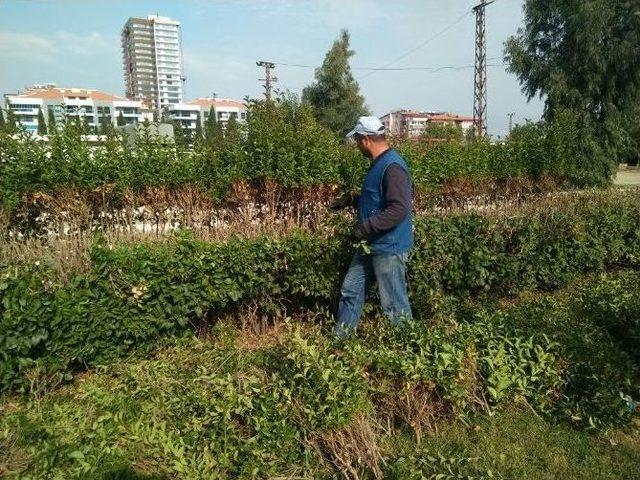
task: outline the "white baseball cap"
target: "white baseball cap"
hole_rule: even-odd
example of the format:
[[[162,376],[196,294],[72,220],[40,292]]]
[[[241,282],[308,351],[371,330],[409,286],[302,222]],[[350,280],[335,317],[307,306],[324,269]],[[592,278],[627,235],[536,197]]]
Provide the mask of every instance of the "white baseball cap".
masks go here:
[[[381,135],[385,133],[385,127],[382,123],[378,117],[372,116],[360,116],[355,126],[345,137],[350,138],[356,134],[364,136],[377,135]]]

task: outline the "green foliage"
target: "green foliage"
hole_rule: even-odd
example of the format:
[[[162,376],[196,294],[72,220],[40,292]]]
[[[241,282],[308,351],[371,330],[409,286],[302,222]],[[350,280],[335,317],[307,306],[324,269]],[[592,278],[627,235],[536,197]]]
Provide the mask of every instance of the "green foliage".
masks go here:
[[[584,453],[601,451],[605,436],[594,440],[561,424],[553,425],[531,415],[514,414],[518,407],[570,421],[580,411],[599,412],[592,420],[596,426],[618,423],[630,415],[617,416],[619,404],[597,394],[605,388],[616,389],[607,378],[582,370],[567,338],[576,336],[563,316],[584,301],[585,308],[571,317],[576,324],[598,322],[603,298],[618,297],[617,285],[635,281],[632,298],[622,297],[616,308],[631,311],[640,299],[639,272],[625,272],[586,279],[560,296],[540,295],[509,308],[455,303],[455,308],[444,309],[427,325],[417,320],[398,330],[383,323],[373,323],[362,334],[339,347],[314,327],[287,327],[276,345],[240,350],[246,331],[234,333],[219,325],[211,339],[202,341],[192,336],[176,338],[170,348],[159,348],[151,358],[131,359],[102,367],[73,385],[29,401],[14,399],[0,420],[0,440],[5,442],[4,461],[16,478],[113,478],[105,475],[119,471],[138,473],[133,466],[144,466],[144,473],[162,478],[200,479],[297,477],[329,478],[340,473],[330,465],[327,451],[319,452],[317,440],[350,430],[357,416],[370,415],[389,430],[376,446],[357,436],[343,438],[335,453],[346,458],[353,443],[363,449],[384,446],[384,478],[521,478],[522,472],[593,471],[593,456]],[[434,385],[428,400],[437,411],[438,433],[418,443],[408,433],[415,423],[391,423],[401,406],[389,410],[389,400],[398,397],[405,385]],[[568,456],[576,461],[540,468],[530,466],[532,451],[539,458]],[[576,381],[598,383],[598,390],[584,390],[580,397],[573,389]],[[626,449],[618,454],[624,465],[632,465],[639,452]],[[556,339],[551,340],[542,332],[552,329]],[[593,358],[594,363],[605,365],[609,359]],[[450,423],[452,414],[464,421]],[[570,478],[591,478],[576,474]]]
[[[34,364],[51,371],[67,372],[71,369],[106,362],[137,349],[149,349],[163,336],[187,329],[190,323],[201,321],[208,312],[217,314],[246,302],[256,302],[265,308],[325,310],[335,304],[340,276],[348,264],[350,253],[346,221],[329,237],[302,231],[280,238],[235,239],[223,244],[198,242],[185,233],[163,245],[110,246],[98,239],[91,253],[91,269],[63,283],[54,277],[44,262],[37,266],[17,266],[4,269],[0,298],[4,309],[0,325],[0,373],[4,389],[24,387],[24,375]],[[601,195],[576,206],[512,218],[490,220],[474,215],[416,219],[416,246],[411,255],[408,270],[412,303],[418,316],[430,316],[446,293],[464,297],[481,293],[496,295],[511,294],[533,287],[551,290],[565,285],[580,274],[621,266],[637,267],[640,256],[640,204],[636,195],[622,196]],[[509,348],[527,349],[527,356],[536,354],[525,342]],[[149,160],[163,164],[149,146]]]
[[[196,126],[194,136],[194,142],[202,142],[204,139],[204,135],[201,121],[200,114],[198,111],[196,118]]]
[[[176,146],[180,149],[184,149],[187,147],[188,143],[187,133],[180,120],[172,120],[174,140]]]
[[[310,85],[304,88],[302,95],[303,101],[308,102],[312,105],[319,123],[337,134],[342,134],[354,127],[359,116],[368,114],[368,110],[364,103],[364,98],[360,95],[358,85],[351,73],[348,59],[356,53],[350,47],[350,38],[347,30],[342,30],[339,39],[335,41],[325,57],[322,66],[316,69],[315,74],[316,83]]]
[[[106,114],[103,113],[100,118],[99,125],[99,134],[103,135],[107,135],[112,129],[113,131],[113,126],[111,121],[111,117]]]
[[[581,125],[583,140],[581,147],[583,158],[596,157],[599,163],[616,164],[628,143],[631,125],[627,114],[636,108],[640,95],[640,67],[633,59],[633,54],[640,46],[640,19],[637,3],[627,0],[551,0],[529,0],[524,4],[525,27],[506,42],[506,58],[510,64],[510,70],[517,75],[528,97],[545,96],[546,118],[551,119],[561,112],[569,111]]]
[[[448,457],[439,452],[433,453],[429,448],[419,447],[407,454],[395,459],[388,467],[385,478],[392,480],[422,480],[426,479],[443,480],[482,480],[504,478],[489,468],[484,468],[479,465],[479,458],[454,456]]]
[[[58,130],[57,129],[55,113],[53,109],[53,107],[49,107],[48,110],[47,125],[49,133],[53,133]]]
[[[39,108],[38,111],[38,115],[37,119],[38,123],[37,132],[40,135],[46,135],[47,133],[47,124],[46,126],[44,115],[41,108]]]
[[[461,125],[447,124],[428,122],[419,137],[425,140],[431,140],[433,139],[451,141],[462,141],[464,138],[463,130]]]
[[[217,200],[223,201],[232,183],[240,181],[275,182],[290,189],[329,184],[339,185],[345,190],[357,190],[369,164],[355,148],[341,144],[332,134],[317,123],[310,106],[299,103],[295,97],[280,96],[271,102],[256,101],[249,104],[249,116],[246,125],[230,120],[225,133],[213,114],[206,121],[206,141],[194,144],[193,151],[185,147],[189,140],[181,135],[182,129],[176,125],[176,145],[160,145],[149,136],[137,143],[135,148],[115,147],[117,134],[113,133],[89,155],[77,134],[83,127],[67,120],[59,131],[50,130],[55,139],[45,146],[26,136],[0,135],[0,146],[4,160],[0,165],[0,178],[13,178],[0,189],[0,205],[10,211],[19,205],[19,198],[39,190],[54,194],[62,188],[91,189],[106,185],[118,192],[155,187],[177,189],[184,186],[197,187],[210,193]],[[395,145],[409,163],[416,191],[421,194],[437,192],[447,185],[513,181],[544,178],[552,179],[560,186],[583,186],[606,185],[610,180],[610,164],[582,155],[582,129],[570,114],[561,114],[554,121],[519,127],[505,144],[492,145],[484,141],[467,143],[453,142],[418,143],[409,141]],[[11,152],[30,150],[43,156],[15,155]],[[78,161],[81,165],[68,165]]]
[[[126,124],[122,110],[118,114],[116,122],[117,126],[123,126]]]
[[[7,111],[7,116],[6,121],[5,128],[4,132],[9,135],[11,135],[21,131],[21,128],[13,110],[10,107]]]
[[[327,342],[316,338],[310,339],[302,338],[301,332],[293,332],[286,344],[270,353],[269,362],[271,369],[276,372],[279,378],[278,388],[291,393],[296,402],[291,413],[298,423],[308,430],[327,430],[346,426],[356,413],[367,408],[368,402],[366,397],[367,387],[362,375],[362,368],[347,363],[330,352]]]
[[[223,142],[224,134],[221,123],[217,119],[217,114],[213,106],[211,106],[209,112],[208,116],[205,123],[205,133],[207,144],[210,147],[214,150],[216,150],[220,148]]]

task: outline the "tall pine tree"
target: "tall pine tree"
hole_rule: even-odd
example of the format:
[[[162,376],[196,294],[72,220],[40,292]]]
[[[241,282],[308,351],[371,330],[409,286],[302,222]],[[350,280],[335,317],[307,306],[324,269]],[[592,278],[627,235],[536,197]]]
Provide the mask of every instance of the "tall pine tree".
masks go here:
[[[200,114],[201,113],[197,112],[196,120],[196,124],[194,138],[194,144],[196,143],[201,144],[204,139],[203,135],[203,131]]]
[[[126,122],[125,121],[122,110],[120,111],[117,117],[117,125],[120,126],[124,126]]]
[[[5,132],[12,134],[17,133],[20,129],[19,124],[13,111],[10,107],[7,111],[7,115],[5,127]]]
[[[4,114],[2,108],[0,108],[0,132],[4,132],[6,124],[5,121]]]
[[[48,110],[48,126],[47,124],[48,132],[51,134],[57,131],[57,128],[55,115],[54,111],[52,107],[49,107]]]
[[[188,140],[185,134],[184,129],[180,121],[176,120],[172,121],[174,132],[174,141],[176,146],[182,148],[187,146]]]
[[[38,113],[37,121],[38,121],[37,131],[38,135],[46,135],[47,133],[47,126],[45,122],[45,118],[41,108],[39,108]]]
[[[207,145],[211,146],[215,148],[221,146],[223,141],[224,135],[223,129],[221,123],[217,119],[217,114],[213,106],[211,106],[209,112],[207,119],[205,123],[205,133],[206,141]]]
[[[303,89],[302,99],[313,105],[318,122],[340,135],[354,126],[359,116],[369,114],[363,98],[359,92],[359,87],[351,72],[349,60],[355,53],[350,47],[350,37],[347,30],[342,30],[339,37],[325,56],[322,66],[316,69],[315,74],[316,82]]]
[[[110,116],[107,116],[104,112],[101,116],[99,126],[99,133],[103,135],[107,135],[110,131],[112,127]]]

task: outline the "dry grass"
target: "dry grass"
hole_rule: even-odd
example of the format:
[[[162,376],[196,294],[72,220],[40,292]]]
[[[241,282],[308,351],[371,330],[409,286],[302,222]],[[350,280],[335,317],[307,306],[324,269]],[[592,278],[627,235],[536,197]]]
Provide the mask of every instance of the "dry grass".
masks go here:
[[[372,477],[378,479],[383,477],[384,453],[380,446],[378,434],[369,417],[361,413],[355,417],[349,425],[340,429],[325,432],[312,440],[313,446],[333,464],[342,474],[347,479],[357,480]]]
[[[437,395],[434,384],[430,382],[403,382],[394,389],[391,395],[382,397],[378,403],[378,413],[380,417],[387,425],[387,435],[395,434],[393,426],[399,420],[413,431],[416,442],[420,444],[425,435],[437,433],[437,420],[449,415],[451,410],[442,399]]]

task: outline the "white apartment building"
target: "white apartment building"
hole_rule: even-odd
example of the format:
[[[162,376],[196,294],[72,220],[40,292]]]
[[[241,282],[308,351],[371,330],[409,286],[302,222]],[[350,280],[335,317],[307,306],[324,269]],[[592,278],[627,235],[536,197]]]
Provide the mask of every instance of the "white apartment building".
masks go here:
[[[142,122],[144,118],[143,113],[143,106],[140,101],[129,100],[93,89],[73,88],[63,88],[57,87],[53,84],[36,84],[18,93],[4,95],[5,101],[5,108],[12,111],[23,129],[32,132],[36,131],[38,127],[38,110],[42,110],[45,122],[49,122],[49,111],[52,111],[57,125],[60,125],[64,117],[73,119],[79,116],[90,126],[98,128],[103,118],[109,119],[115,125],[121,113],[125,124]]]
[[[150,14],[146,19],[140,18],[130,18],[123,27],[122,36],[123,61],[127,98],[143,101],[159,114],[165,106],[182,103],[184,92],[183,83],[185,79],[183,70],[181,40],[181,27],[180,22],[164,17]]]
[[[444,112],[428,111],[399,110],[383,115],[380,119],[385,126],[387,132],[392,135],[408,137],[416,137],[425,131],[427,124],[432,123],[447,125],[459,125],[465,133],[468,129],[473,127],[473,117]]]
[[[240,101],[226,98],[213,98],[198,98],[190,102],[183,104],[175,104],[167,105],[164,110],[166,118],[179,121],[183,127],[195,131],[196,126],[196,122],[199,116],[203,129],[205,123],[208,119],[212,106],[216,117],[217,121],[221,122],[224,128],[229,119],[233,117],[239,122],[244,122],[247,118],[247,107],[245,103]]]
[[[180,104],[173,104],[167,105],[164,109],[164,120],[174,120],[179,122],[184,130],[185,129],[195,131],[198,117],[200,113],[200,107],[196,105],[186,104],[178,103]]]

